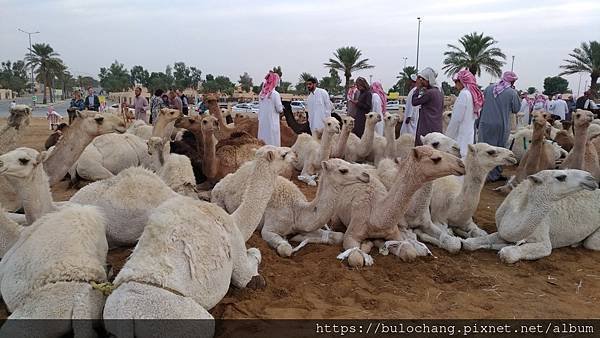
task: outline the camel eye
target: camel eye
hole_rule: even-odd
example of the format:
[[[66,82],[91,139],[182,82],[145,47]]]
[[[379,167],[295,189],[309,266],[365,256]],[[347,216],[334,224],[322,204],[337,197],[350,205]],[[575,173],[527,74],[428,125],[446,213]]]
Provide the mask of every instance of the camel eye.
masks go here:
[[[489,150],[488,149],[487,154],[492,156],[496,154],[496,151],[494,150]]]
[[[345,175],[346,174],[348,173],[348,169],[342,168],[343,169],[339,169],[339,171],[340,173]]]
[[[331,123],[329,123],[326,125],[331,126]]]
[[[432,144],[432,145],[434,148],[438,148],[439,146],[439,142],[435,142],[433,143]]]
[[[30,161],[29,159],[25,158],[20,158],[19,161],[21,164],[22,165],[27,165]]]
[[[206,124],[207,124],[207,121],[206,120],[201,123]]]
[[[580,114],[576,114],[576,116],[578,119],[581,115]]]
[[[563,175],[565,174],[554,177],[559,181],[562,182],[565,182],[567,178],[567,175]]]
[[[434,164],[438,164],[442,159],[441,157],[434,157],[436,158],[431,158],[431,160],[432,160]]]

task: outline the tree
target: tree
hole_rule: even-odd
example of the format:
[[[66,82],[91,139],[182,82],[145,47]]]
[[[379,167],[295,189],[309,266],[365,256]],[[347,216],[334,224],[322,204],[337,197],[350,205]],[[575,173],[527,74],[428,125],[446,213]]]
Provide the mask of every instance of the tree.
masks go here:
[[[51,73],[59,68],[62,63],[61,59],[57,57],[59,56],[49,44],[41,43],[37,43],[32,45],[30,52],[25,58],[27,66],[33,67],[34,71],[43,82],[43,104],[47,103],[47,89],[51,81]]]
[[[206,80],[203,84],[203,91],[206,93],[214,92],[218,92],[225,93],[229,95],[233,94],[234,88],[235,88],[235,84],[231,82],[229,78],[225,76],[220,76],[214,77],[210,74],[207,73]]]
[[[299,81],[295,86],[296,93],[303,95],[309,94],[306,88],[306,81],[311,78],[315,77],[311,74],[306,72],[302,72],[299,77]]]
[[[173,83],[169,77],[163,72],[152,72],[148,78],[148,82],[147,89],[152,93],[158,89],[162,89],[164,91],[168,90],[173,87]]]
[[[473,75],[480,76],[482,67],[487,72],[499,78],[502,74],[502,67],[505,63],[506,56],[498,47],[491,47],[498,42],[491,37],[473,32],[473,33],[465,35],[458,40],[462,48],[449,44],[446,46],[451,50],[444,53],[445,58],[443,62],[444,66],[442,67],[447,75],[453,75],[463,68],[468,68]]]
[[[240,83],[242,91],[246,92],[250,92],[252,90],[253,84],[253,80],[246,71],[243,75],[240,75],[240,79],[238,82]]]
[[[133,82],[128,70],[124,66],[124,65],[115,60],[108,69],[103,67],[100,70],[99,76],[100,84],[106,91],[111,92],[118,92],[127,90],[133,86]]]
[[[553,77],[548,77],[544,79],[544,90],[543,94],[550,96],[561,93],[566,93],[569,84],[567,80],[559,76]]]
[[[343,94],[343,88],[341,85],[341,79],[337,71],[331,68],[329,72],[330,76],[323,77],[320,83],[320,87],[328,91],[329,94],[334,95]]]
[[[449,84],[448,82],[444,81],[442,83],[442,90],[445,96],[454,95],[458,95],[458,92],[455,87]]]
[[[347,92],[350,86],[350,79],[353,72],[360,70],[374,68],[368,62],[369,59],[358,60],[362,57],[362,52],[355,47],[350,46],[348,47],[339,47],[334,53],[334,58],[330,58],[328,62],[324,63],[325,66],[332,69],[343,72],[345,79],[345,92]]]
[[[279,92],[282,93],[288,93],[292,84],[291,82],[283,81],[281,81],[279,86],[275,89]],[[258,86],[259,88],[261,87],[259,86]],[[260,89],[259,90],[260,92]]]
[[[537,89],[534,87],[528,87],[527,92],[529,95],[533,94],[537,92]]]
[[[20,94],[27,88],[27,84],[28,80],[27,71],[24,60],[20,60],[13,63],[9,60],[1,63],[0,78],[0,87],[10,89]]]
[[[403,68],[402,72],[400,72],[399,76],[396,77],[400,79],[398,80],[396,87],[397,91],[401,93],[402,95],[406,95],[410,90],[411,86],[411,77],[413,74],[416,75],[417,71],[415,66],[408,66]]]
[[[178,88],[184,89],[192,86],[194,82],[192,78],[191,69],[186,66],[184,62],[176,62],[173,67],[174,71],[173,75],[175,82],[175,86]]]
[[[145,87],[148,87],[150,74],[149,73],[149,72],[139,65],[137,65],[132,67],[131,72],[131,77],[134,84],[139,84]]]
[[[254,85],[256,86],[252,86],[252,92],[255,94],[259,94],[261,92],[262,88],[262,86],[258,85]]]
[[[78,76],[76,81],[78,86],[83,89],[90,87],[97,87],[101,84],[97,80],[90,76]]]
[[[195,89],[198,89],[198,87],[202,80],[201,78],[202,72],[201,70],[195,67],[190,67],[190,75],[191,87]]]
[[[558,75],[564,75],[575,74],[580,72],[589,73],[591,80],[591,84],[590,88],[596,96],[598,93],[598,79],[600,76],[600,42],[596,41],[591,41],[588,43],[582,41],[580,48],[576,48],[569,55],[572,59],[565,59],[566,64],[559,67],[565,70]]]

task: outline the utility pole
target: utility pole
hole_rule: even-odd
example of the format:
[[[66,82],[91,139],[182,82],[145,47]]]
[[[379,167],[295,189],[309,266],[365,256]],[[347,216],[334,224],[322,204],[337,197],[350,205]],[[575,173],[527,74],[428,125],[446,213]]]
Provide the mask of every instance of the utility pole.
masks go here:
[[[513,54],[512,58],[511,69],[512,72],[514,68],[514,63],[515,57]]]
[[[31,35],[40,33],[39,31],[33,32],[28,32],[18,28],[19,31],[24,33],[27,34],[28,34],[29,40],[29,55],[32,56],[32,50]],[[34,81],[33,66],[31,68],[31,92],[32,96],[35,96],[35,91],[34,87],[35,85]],[[35,102],[33,102],[33,106],[35,106]]]
[[[418,72],[419,66],[419,56],[420,38],[420,32],[421,18],[419,17],[417,17],[418,21],[418,28],[417,45],[416,62],[416,69]]]
[[[370,78],[369,83],[370,84],[372,84],[372,79],[373,75],[369,75],[369,80]]]
[[[403,71],[405,67],[406,69],[407,57],[403,57],[404,61],[404,62]]]

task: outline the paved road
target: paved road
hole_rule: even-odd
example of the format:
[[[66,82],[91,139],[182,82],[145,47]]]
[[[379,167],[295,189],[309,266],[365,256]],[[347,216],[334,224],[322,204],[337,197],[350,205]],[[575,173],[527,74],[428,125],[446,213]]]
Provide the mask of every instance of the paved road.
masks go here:
[[[70,100],[66,100],[68,101],[56,102],[52,104],[55,110],[59,113],[64,117],[68,117],[66,110],[68,108]],[[9,109],[11,100],[0,100],[0,117],[5,117],[9,115]],[[33,112],[32,116],[46,116],[47,110],[48,105],[37,104]],[[31,106],[32,102],[30,97],[20,97],[16,99],[17,104],[26,104]]]

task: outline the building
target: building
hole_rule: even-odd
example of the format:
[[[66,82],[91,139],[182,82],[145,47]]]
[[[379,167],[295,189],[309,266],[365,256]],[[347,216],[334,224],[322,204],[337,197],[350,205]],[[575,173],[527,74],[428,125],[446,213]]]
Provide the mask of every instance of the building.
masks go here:
[[[0,88],[0,100],[11,100],[17,97],[17,93],[9,89],[4,89]]]

